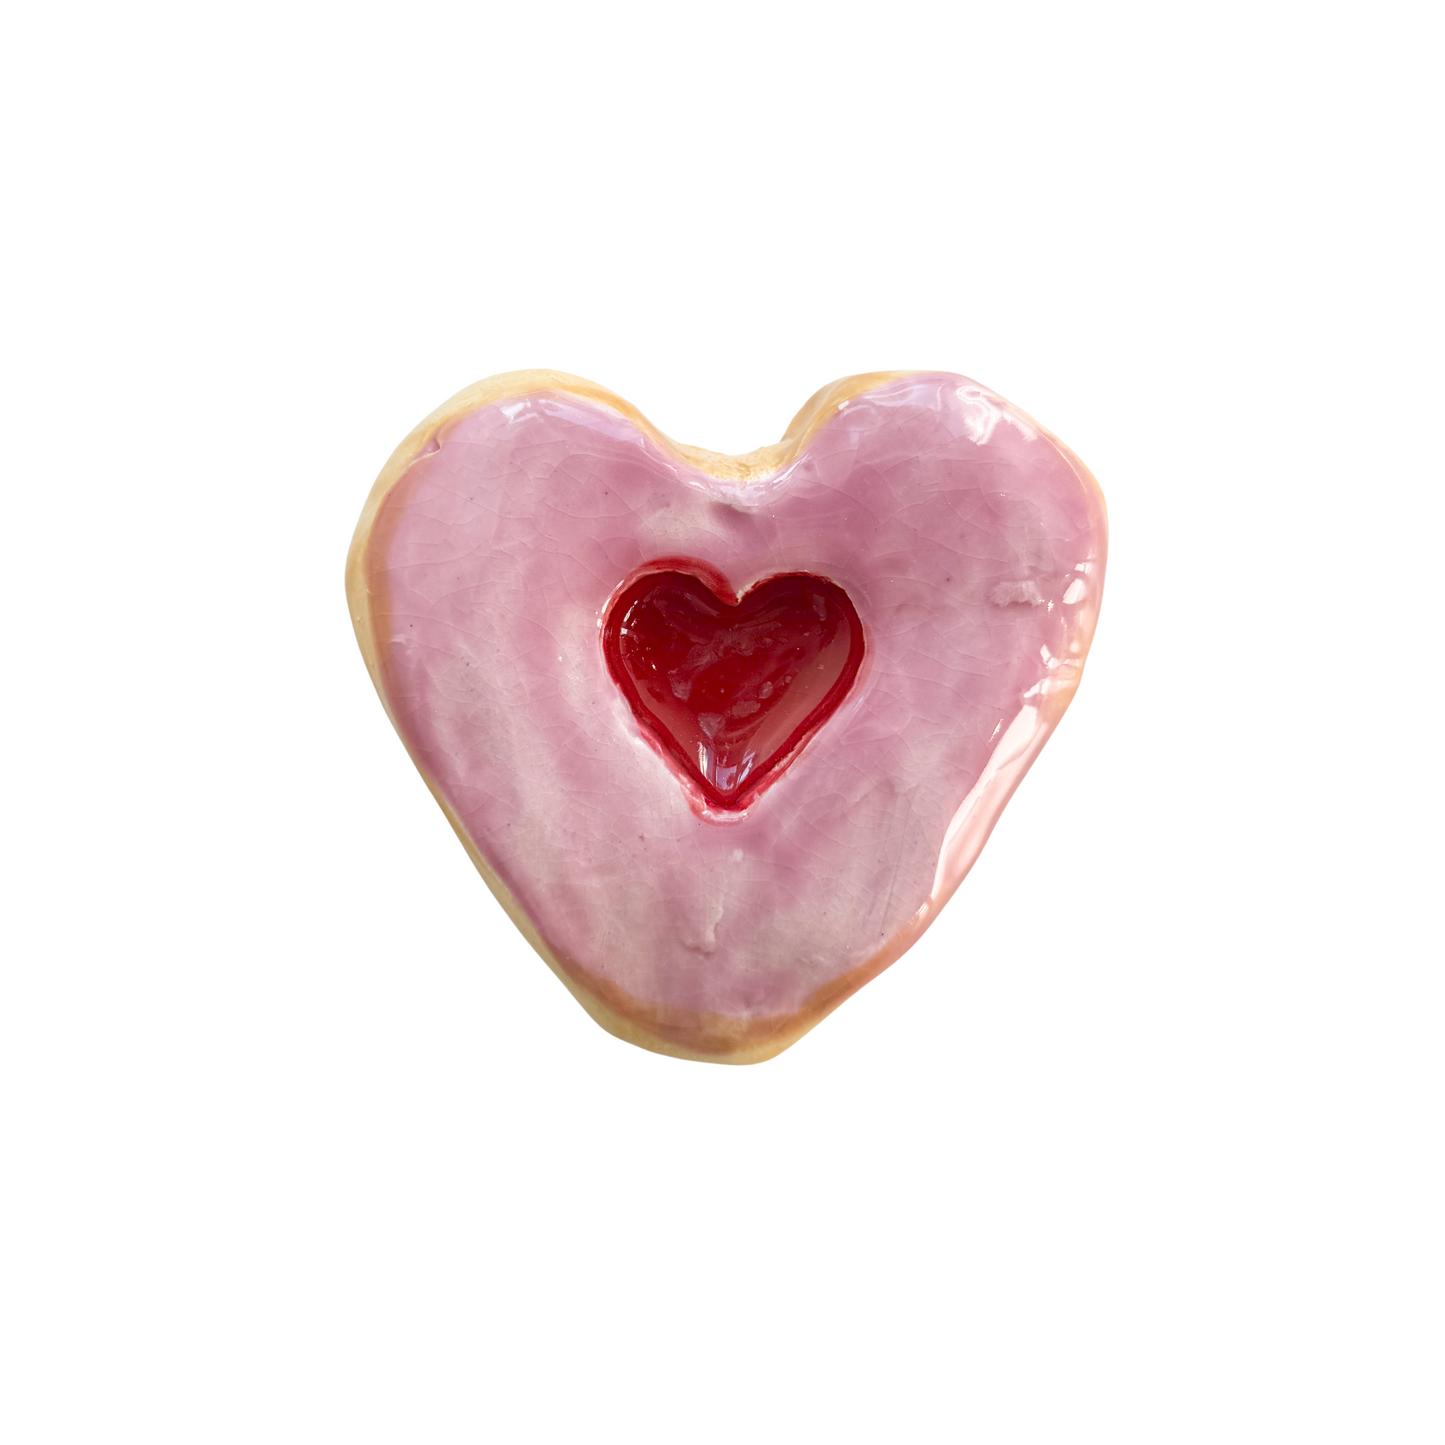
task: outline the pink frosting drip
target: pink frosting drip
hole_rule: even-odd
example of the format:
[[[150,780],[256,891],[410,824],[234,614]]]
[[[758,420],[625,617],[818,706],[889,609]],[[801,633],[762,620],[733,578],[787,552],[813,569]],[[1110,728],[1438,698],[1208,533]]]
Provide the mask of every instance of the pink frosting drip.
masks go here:
[[[843,404],[793,464],[767,480],[743,485],[714,479],[665,452],[621,414],[565,393],[540,392],[465,414],[411,465],[384,503],[372,544],[373,619],[390,708],[415,755],[557,956],[649,1003],[748,1018],[794,1013],[816,991],[922,927],[956,887],[1076,682],[1103,585],[1104,521],[1097,493],[1072,456],[991,393],[962,377],[933,374],[889,383]],[[848,592],[866,628],[867,659],[852,692],[777,782],[742,815],[700,816],[673,769],[646,740],[605,666],[599,624],[613,591],[644,562],[683,555],[716,567],[739,592],[778,572],[828,576]]]

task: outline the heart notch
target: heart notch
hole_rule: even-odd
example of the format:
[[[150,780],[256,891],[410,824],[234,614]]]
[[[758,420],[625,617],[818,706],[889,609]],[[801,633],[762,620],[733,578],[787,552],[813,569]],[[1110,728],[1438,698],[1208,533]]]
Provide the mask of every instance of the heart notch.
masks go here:
[[[740,813],[778,778],[853,688],[865,653],[863,626],[848,594],[830,579],[806,573],[783,573],[761,580],[739,596],[716,570],[690,559],[665,559],[648,565],[616,591],[603,617],[602,640],[607,666],[643,730],[712,809]]]

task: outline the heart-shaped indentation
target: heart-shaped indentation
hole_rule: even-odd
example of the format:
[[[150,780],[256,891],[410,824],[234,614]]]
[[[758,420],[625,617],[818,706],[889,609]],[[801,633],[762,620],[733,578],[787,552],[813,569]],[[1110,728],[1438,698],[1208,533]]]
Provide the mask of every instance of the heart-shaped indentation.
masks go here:
[[[863,628],[844,589],[824,578],[800,573],[778,575],[760,582],[740,598],[722,595],[727,585],[699,563],[695,571],[651,570],[626,587],[611,601],[602,634],[608,668],[639,720],[715,807],[734,811],[747,806],[788,763],[838,706],[854,683],[864,652]]]

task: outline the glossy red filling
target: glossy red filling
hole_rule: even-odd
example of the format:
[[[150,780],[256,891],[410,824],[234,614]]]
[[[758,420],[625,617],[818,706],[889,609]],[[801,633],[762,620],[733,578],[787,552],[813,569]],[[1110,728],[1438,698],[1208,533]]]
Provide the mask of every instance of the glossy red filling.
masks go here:
[[[745,807],[788,763],[847,695],[865,652],[862,625],[847,593],[827,579],[802,573],[774,576],[756,585],[740,598],[730,594],[725,581],[701,564],[678,563],[695,570],[652,570],[615,596],[604,623],[603,642],[608,668],[639,720],[716,808],[735,810]]]

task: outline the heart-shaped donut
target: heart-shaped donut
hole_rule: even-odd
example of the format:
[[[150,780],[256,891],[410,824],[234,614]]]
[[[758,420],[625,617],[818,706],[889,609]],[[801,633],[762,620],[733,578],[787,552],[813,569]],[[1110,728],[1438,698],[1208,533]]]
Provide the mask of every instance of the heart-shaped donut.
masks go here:
[[[484,878],[532,944],[600,1024],[634,1044],[683,1057],[749,1063],[777,1053],[904,952],[952,895],[1076,688],[1099,609],[1106,549],[1105,510],[1096,482],[1064,446],[995,394],[955,374],[892,373],[850,378],[815,395],[777,446],[730,458],[671,443],[619,398],[573,376],[539,371],[508,374],[467,389],[419,426],[393,455],[367,501],[347,565],[348,595],[358,639],[385,709]]]

